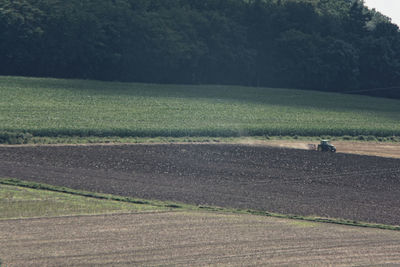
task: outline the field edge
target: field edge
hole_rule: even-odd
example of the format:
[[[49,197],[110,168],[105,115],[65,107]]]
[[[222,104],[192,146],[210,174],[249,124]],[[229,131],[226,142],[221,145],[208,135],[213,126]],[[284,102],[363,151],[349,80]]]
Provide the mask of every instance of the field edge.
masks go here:
[[[168,136],[143,137],[129,136],[125,137],[115,136],[109,136],[105,137],[97,136],[46,136],[44,137],[34,136],[28,133],[4,133],[4,137],[0,130],[0,145],[38,145],[63,144],[67,145],[80,144],[135,144],[168,143],[239,143],[244,140],[265,141],[265,142],[278,140],[285,141],[318,141],[322,139],[328,139],[332,141],[364,142],[393,143],[400,143],[400,136],[390,136],[384,137],[368,135],[349,136],[347,135],[340,136],[322,135],[317,136],[285,135],[275,135],[271,136],[267,135],[243,136],[228,136],[224,137],[220,136],[182,136],[178,137]]]
[[[400,226],[394,225],[378,224],[335,218],[329,218],[304,216],[289,214],[282,214],[249,209],[236,209],[212,206],[199,206],[182,203],[168,201],[150,200],[119,196],[116,195],[99,193],[73,189],[65,187],[51,185],[47,184],[21,180],[13,178],[0,178],[0,184],[24,187],[35,189],[46,190],[63,193],[76,195],[93,198],[118,201],[142,205],[148,205],[163,208],[167,208],[178,211],[178,210],[185,211],[202,211],[241,214],[245,214],[295,220],[322,223],[326,223],[335,224],[358,227],[371,228],[387,230],[400,231]]]

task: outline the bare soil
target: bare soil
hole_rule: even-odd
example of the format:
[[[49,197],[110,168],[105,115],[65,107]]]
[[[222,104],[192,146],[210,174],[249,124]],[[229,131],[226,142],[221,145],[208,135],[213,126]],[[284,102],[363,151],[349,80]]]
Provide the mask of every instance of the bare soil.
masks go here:
[[[393,158],[400,158],[400,143],[390,142],[356,141],[334,141],[333,143],[337,148],[339,153],[375,156]],[[318,141],[279,140],[262,140],[251,138],[240,138],[232,142],[224,142],[226,141],[218,142],[213,141],[211,142],[196,142],[192,144],[231,144],[233,145],[237,144],[253,146],[263,146],[300,149],[305,150],[309,150],[309,144],[317,145]],[[108,143],[97,143],[74,144],[22,144],[14,145],[0,144],[0,147],[24,147],[47,146],[109,146],[132,145],[132,143],[116,143],[110,142]],[[159,145],[166,144],[165,142],[152,142],[151,145]],[[173,144],[188,144],[188,142],[173,142]]]
[[[200,205],[208,205],[247,209],[252,209],[289,214],[341,218],[353,220],[396,225],[400,225],[400,159],[356,155],[341,153],[325,153],[313,151],[262,146],[234,145],[190,144],[169,144],[165,145],[78,146],[0,147],[0,177],[11,177],[92,191],[150,199],[170,200]]]
[[[129,214],[90,216],[80,216],[0,221],[0,257],[6,266],[173,266],[250,266],[254,265],[287,266],[398,266],[400,262],[400,232],[325,224],[320,224],[258,216],[205,213],[168,212],[164,213]]]

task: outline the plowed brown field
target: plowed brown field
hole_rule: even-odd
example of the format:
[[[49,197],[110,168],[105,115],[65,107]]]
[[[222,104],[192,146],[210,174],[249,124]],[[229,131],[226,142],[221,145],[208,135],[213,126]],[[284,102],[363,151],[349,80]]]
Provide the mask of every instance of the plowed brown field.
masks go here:
[[[22,266],[180,266],[363,266],[398,266],[400,262],[400,232],[326,224],[306,223],[297,221],[246,215],[175,212],[162,213],[130,214],[91,216],[80,216],[0,221],[0,257],[7,267]]]
[[[167,145],[81,146],[0,147],[0,177],[12,177],[80,189],[148,199],[170,200],[202,205],[213,205],[246,209],[248,208],[288,214],[313,215],[396,225],[400,225],[400,159],[344,154],[321,153],[313,151],[256,146],[236,145],[193,145],[171,144]]]

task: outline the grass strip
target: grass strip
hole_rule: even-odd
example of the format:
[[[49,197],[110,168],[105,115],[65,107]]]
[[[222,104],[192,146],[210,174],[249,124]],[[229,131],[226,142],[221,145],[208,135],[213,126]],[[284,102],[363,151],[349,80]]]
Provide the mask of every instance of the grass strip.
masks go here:
[[[51,191],[49,190],[42,190],[24,187],[9,185],[0,185],[0,221],[10,219],[33,218],[61,216],[86,215],[106,214],[127,213],[159,212],[164,211],[170,211],[172,208],[163,208],[147,205],[143,205],[124,202],[93,198],[77,195]]]
[[[188,204],[166,201],[146,200],[128,197],[118,196],[110,194],[105,194],[73,189],[65,187],[56,186],[47,184],[21,180],[12,178],[0,178],[0,184],[17,186],[43,190],[47,190],[52,191],[76,195],[93,198],[102,199],[125,202],[142,205],[147,205],[164,208],[171,208],[175,210],[182,210],[218,212],[241,214],[246,214],[271,217],[277,218],[298,220],[311,222],[326,223],[360,227],[399,231],[400,231],[400,226],[381,224],[363,222],[352,220],[341,219],[305,216],[274,213],[265,211],[261,211],[249,209],[246,210],[242,209],[237,209],[209,206],[197,206]]]
[[[93,198],[97,199],[117,201],[125,202],[134,204],[143,205],[148,205],[157,207],[174,208],[183,208],[183,204],[179,204],[165,201],[149,200],[144,200],[135,198],[119,196],[108,194],[99,193],[73,189],[65,187],[57,186],[29,181],[23,181],[18,179],[10,178],[0,178],[0,184],[17,186],[35,189],[52,191],[57,192]]]

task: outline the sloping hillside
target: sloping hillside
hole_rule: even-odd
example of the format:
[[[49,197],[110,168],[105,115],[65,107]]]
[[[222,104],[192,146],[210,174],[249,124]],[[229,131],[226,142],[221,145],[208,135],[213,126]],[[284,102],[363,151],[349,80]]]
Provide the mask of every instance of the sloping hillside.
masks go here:
[[[159,136],[239,136],[286,135],[315,136],[324,135],[339,136],[348,135],[352,136],[363,135],[386,136],[400,135],[400,101],[360,96],[296,90],[231,86],[156,85],[152,84],[100,82],[96,81],[13,77],[0,77],[0,131],[3,135],[9,133],[27,133],[37,136]]]

